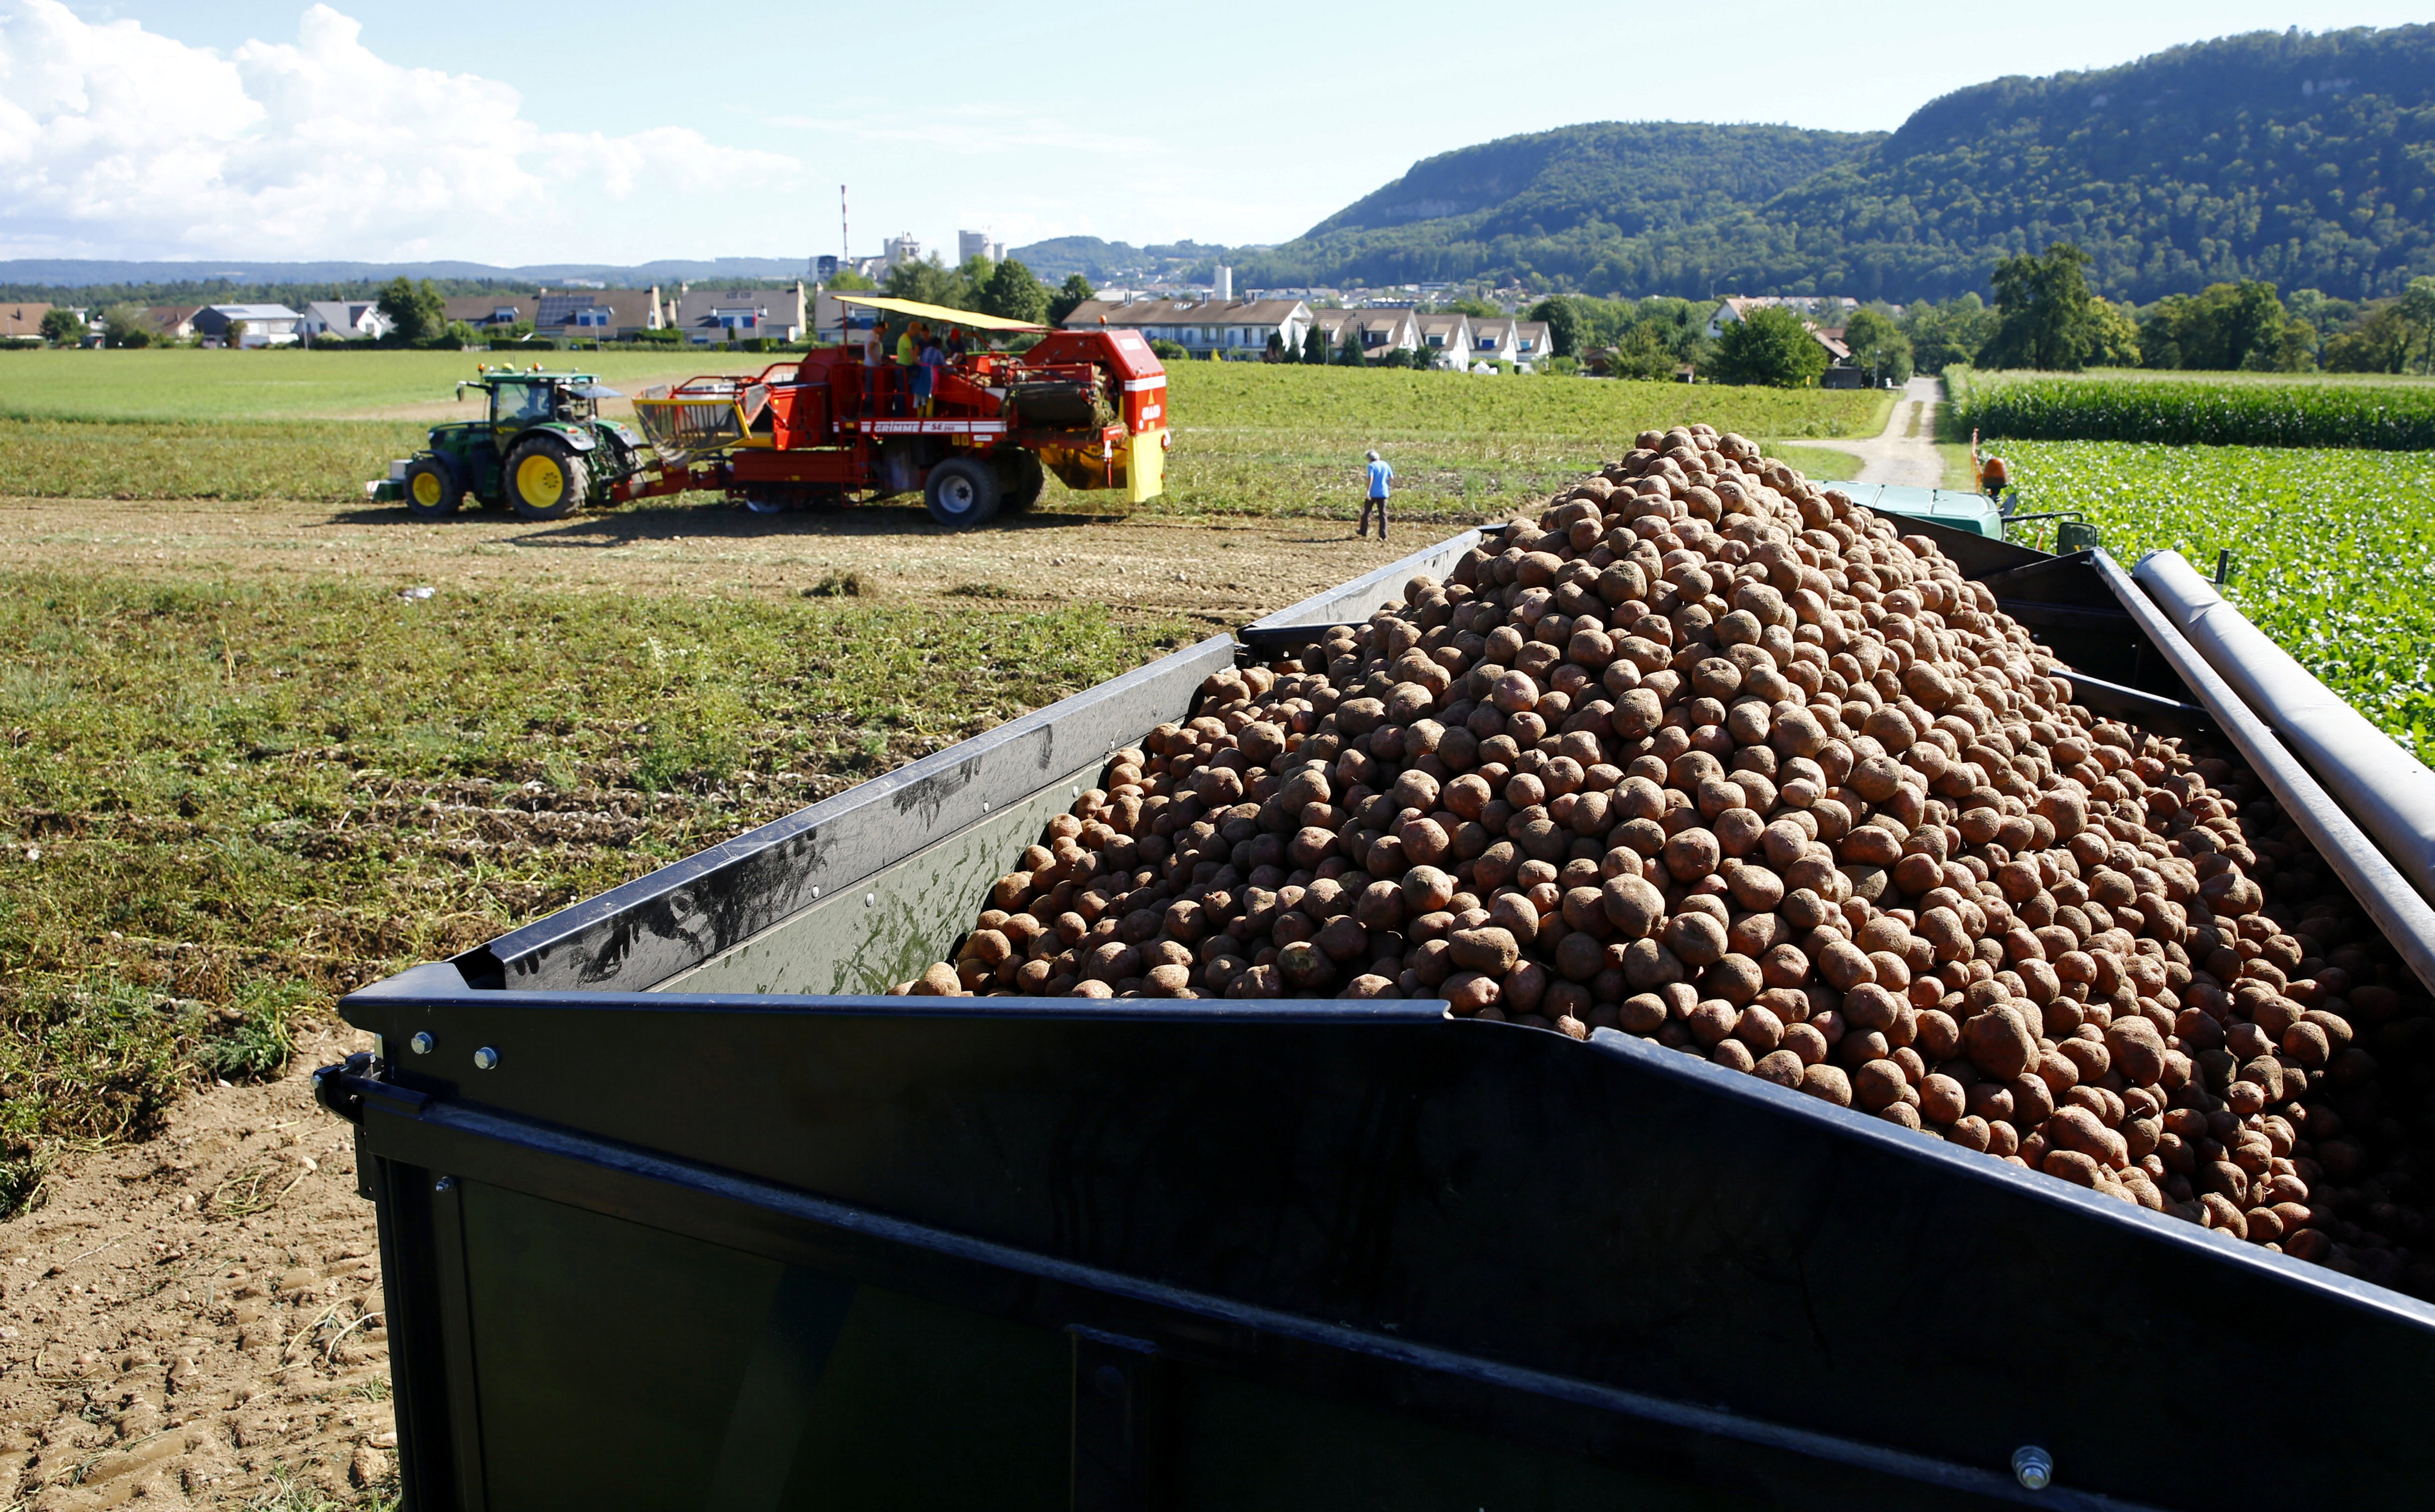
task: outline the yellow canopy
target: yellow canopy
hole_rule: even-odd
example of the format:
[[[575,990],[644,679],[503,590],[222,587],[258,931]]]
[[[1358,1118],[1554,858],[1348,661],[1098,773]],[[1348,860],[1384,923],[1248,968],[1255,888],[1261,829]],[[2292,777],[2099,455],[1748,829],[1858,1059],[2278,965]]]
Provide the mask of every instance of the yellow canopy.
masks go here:
[[[852,294],[833,295],[839,303],[874,309],[943,323],[996,332],[1042,332],[1051,328],[1039,324],[993,317],[975,312],[885,297]]]

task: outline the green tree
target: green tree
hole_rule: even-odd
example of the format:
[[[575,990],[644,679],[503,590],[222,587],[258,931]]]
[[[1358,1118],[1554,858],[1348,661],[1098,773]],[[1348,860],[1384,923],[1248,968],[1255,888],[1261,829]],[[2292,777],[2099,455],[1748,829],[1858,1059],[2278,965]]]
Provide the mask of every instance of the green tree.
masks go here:
[[[142,348],[151,344],[156,335],[145,308],[129,303],[111,305],[103,314],[105,345],[113,348]]]
[[[1618,378],[1650,381],[1672,379],[1681,362],[1658,321],[1644,321],[1632,326],[1615,344],[1609,370]]]
[[[1343,337],[1336,356],[1337,365],[1355,367],[1366,366],[1360,333],[1348,321],[1343,330]]]
[[[2142,363],[2140,330],[2129,307],[2093,297],[2090,305],[2090,343],[2087,359],[2089,365],[2105,368],[2136,368]]]
[[[222,330],[222,341],[228,350],[240,350],[249,327],[245,320],[233,318],[227,321]]]
[[[1853,312],[1845,325],[1844,341],[1851,352],[1854,365],[1871,374],[1873,380],[1885,379],[1899,384],[1908,381],[1914,367],[1912,345],[1891,315],[1875,307],[1863,307]]]
[[[1812,386],[1830,364],[1828,354],[1801,317],[1782,307],[1770,306],[1752,311],[1746,318],[1726,325],[1710,370],[1718,382],[1734,385],[1799,387]]]
[[[1541,301],[1529,310],[1525,319],[1546,322],[1549,329],[1549,343],[1555,356],[1573,356],[1579,353],[1583,324],[1581,312],[1573,300],[1561,296],[1553,296]]]
[[[2419,342],[2418,369],[2422,371],[2435,370],[2435,277],[2420,276],[2411,280],[2399,301],[2402,317],[2417,329]]]
[[[1494,304],[1475,297],[1459,297],[1438,302],[1436,309],[1443,313],[1460,313],[1475,318],[1499,318],[1506,313]]]
[[[386,286],[375,303],[379,311],[390,323],[390,336],[402,344],[412,345],[445,337],[447,323],[444,300],[426,279],[418,287],[401,274]]]
[[[1303,344],[1302,362],[1311,365],[1325,365],[1329,360],[1329,352],[1323,329],[1316,321],[1307,328]]]
[[[1295,363],[1298,359],[1298,349],[1287,343],[1279,332],[1270,332],[1267,339],[1265,360],[1269,363]]]
[[[1046,321],[1053,325],[1061,325],[1080,305],[1097,298],[1097,290],[1081,273],[1077,272],[1069,275],[1046,301]]]
[[[947,268],[934,255],[915,261],[901,263],[889,271],[885,287],[889,297],[960,310],[977,310],[979,298],[963,268]]]
[[[851,267],[841,268],[826,283],[825,287],[833,293],[875,291],[879,285],[872,280]]]
[[[1969,363],[1995,334],[1997,318],[1974,291],[1939,304],[1931,301],[1910,305],[1899,322],[1912,345],[1915,369],[1938,375],[1950,366]]]
[[[85,320],[79,313],[65,307],[55,306],[43,314],[38,329],[43,339],[58,344],[72,345],[81,341],[87,334]]]
[[[983,312],[1005,318],[1039,323],[1045,320],[1048,313],[1051,295],[1022,262],[1010,258],[994,265],[983,292],[982,306]]]
[[[2090,296],[2083,271],[2092,261],[2076,244],[2057,241],[2041,256],[2020,255],[1999,262],[1992,276],[2000,319],[1995,335],[1978,360],[1985,366],[2075,371],[2084,366],[2090,346]]]
[[[2330,371],[2400,373],[2409,369],[2422,337],[2422,331],[2407,318],[2401,299],[2372,301],[2357,323],[2325,342],[2323,365]]]

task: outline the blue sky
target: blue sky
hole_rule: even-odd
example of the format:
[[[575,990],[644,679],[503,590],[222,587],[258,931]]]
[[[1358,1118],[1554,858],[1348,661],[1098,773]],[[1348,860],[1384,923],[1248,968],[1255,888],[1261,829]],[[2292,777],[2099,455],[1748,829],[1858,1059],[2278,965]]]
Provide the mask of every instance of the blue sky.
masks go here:
[[[502,7],[493,0],[300,5],[294,0],[0,0],[0,257],[469,259],[500,263],[818,253],[838,249],[838,184],[851,184],[854,251],[868,254],[899,230],[950,248],[958,227],[992,228],[1011,244],[1068,232],[1128,240],[1277,241],[1290,236],[1430,154],[1506,135],[1596,119],[1754,120],[1848,129],[1890,129],[1935,95],[1991,77],[2108,66],[2174,44],[2247,29],[2399,24],[2426,18],[2402,7],[2354,3],[2305,14],[2288,0],[2006,6],[1913,2],[1831,9],[1770,0],[1695,6],[1551,1],[1505,9],[1433,1],[1092,9],[934,1],[912,6],[666,5],[597,0],[568,7]]]

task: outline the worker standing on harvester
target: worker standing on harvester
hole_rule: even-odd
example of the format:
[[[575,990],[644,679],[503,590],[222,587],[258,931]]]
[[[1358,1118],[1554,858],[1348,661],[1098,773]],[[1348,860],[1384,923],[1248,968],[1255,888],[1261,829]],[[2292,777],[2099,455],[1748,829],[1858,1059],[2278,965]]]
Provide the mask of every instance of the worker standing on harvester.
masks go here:
[[[1387,514],[1393,469],[1373,449],[1366,453],[1366,470],[1367,490],[1358,533],[1366,537],[1372,509],[1376,508],[1379,525],[1379,538],[1384,543],[1388,534]]]
[[[1990,499],[1999,499],[2010,485],[2009,465],[2003,457],[1991,452],[1982,455],[1978,432],[1975,428],[1972,437],[1972,462],[1980,490]]]

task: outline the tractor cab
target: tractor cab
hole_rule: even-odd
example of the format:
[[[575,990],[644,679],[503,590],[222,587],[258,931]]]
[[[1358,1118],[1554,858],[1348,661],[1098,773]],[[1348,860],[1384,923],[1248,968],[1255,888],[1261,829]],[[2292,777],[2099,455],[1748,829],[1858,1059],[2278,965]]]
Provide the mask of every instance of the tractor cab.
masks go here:
[[[471,386],[487,389],[490,397],[489,423],[503,452],[530,426],[554,422],[581,425],[596,419],[598,401],[620,397],[619,392],[600,385],[596,376],[584,373],[487,371],[479,378],[458,384],[458,392]]]

